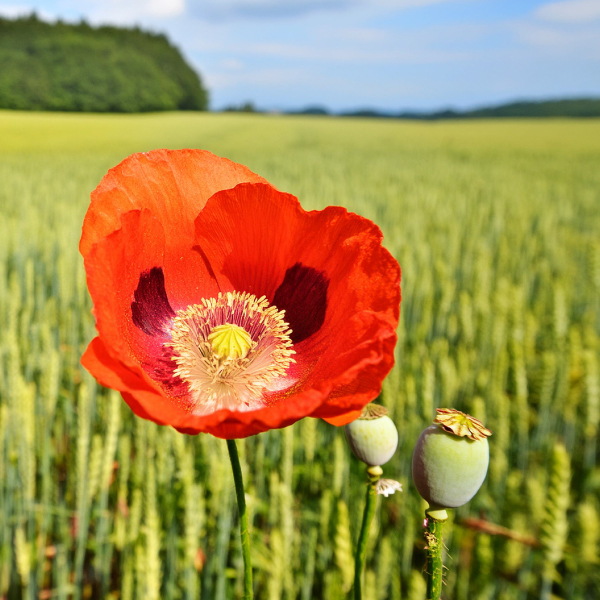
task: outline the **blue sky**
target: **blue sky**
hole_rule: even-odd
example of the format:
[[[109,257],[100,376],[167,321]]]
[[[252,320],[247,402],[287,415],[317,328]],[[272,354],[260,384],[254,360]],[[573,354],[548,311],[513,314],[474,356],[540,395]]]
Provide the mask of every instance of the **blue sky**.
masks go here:
[[[552,2],[504,0],[88,0],[84,2],[73,0],[0,0],[0,14],[14,16],[35,10],[46,19],[88,20],[93,23],[137,24],[167,34],[202,75],[211,93],[211,106],[215,109],[249,100],[264,109],[285,109],[319,105],[338,110],[372,107],[391,110],[451,107],[465,108],[520,98],[537,98],[600,95],[600,0],[561,0]]]

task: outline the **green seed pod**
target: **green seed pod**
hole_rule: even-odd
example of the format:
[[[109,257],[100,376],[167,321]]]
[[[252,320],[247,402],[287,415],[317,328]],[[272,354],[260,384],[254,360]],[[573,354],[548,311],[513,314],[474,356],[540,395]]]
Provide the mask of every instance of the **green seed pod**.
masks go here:
[[[478,420],[453,409],[437,409],[438,415],[433,424],[421,433],[414,450],[412,462],[412,474],[415,485],[420,495],[435,509],[456,508],[468,502],[478,491],[486,477],[489,461],[489,448],[487,438],[491,433]]]
[[[360,460],[370,466],[378,466],[386,463],[390,460],[397,448],[398,442],[398,432],[394,423],[387,415],[387,409],[380,405],[368,404],[363,410],[359,418],[344,427],[345,436],[354,455]]]

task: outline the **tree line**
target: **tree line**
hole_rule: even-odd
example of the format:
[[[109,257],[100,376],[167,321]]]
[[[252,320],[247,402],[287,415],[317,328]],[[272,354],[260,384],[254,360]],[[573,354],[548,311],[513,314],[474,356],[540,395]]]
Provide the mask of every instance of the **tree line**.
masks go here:
[[[123,28],[111,26],[93,27],[83,21],[77,24],[69,24],[59,21],[50,24],[33,15],[12,20],[0,17],[0,108],[27,110],[83,111],[88,112],[138,112],[172,110],[206,110],[208,106],[208,94],[198,73],[187,64],[179,50],[171,44],[165,35],[148,32],[137,28]]]
[[[600,117],[600,98],[568,98],[566,99],[531,101],[520,101],[463,111],[451,109],[447,109],[436,111],[386,111],[374,109],[362,109],[351,111],[337,112],[331,112],[324,106],[312,106],[296,111],[288,111],[288,114],[328,115],[359,117],[391,118],[421,120],[463,119],[474,118],[522,118],[562,117],[573,118]]]

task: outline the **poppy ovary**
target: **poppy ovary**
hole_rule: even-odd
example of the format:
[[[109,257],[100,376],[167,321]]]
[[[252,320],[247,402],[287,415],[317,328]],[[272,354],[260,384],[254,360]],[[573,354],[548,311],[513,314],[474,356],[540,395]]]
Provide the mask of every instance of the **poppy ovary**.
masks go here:
[[[226,323],[225,324],[214,327],[208,336],[208,340],[211,344],[213,352],[221,359],[234,358],[246,358],[252,346],[252,339],[250,335],[244,328],[234,324]]]
[[[367,470],[371,481],[376,481],[383,473],[381,465],[386,464],[392,457],[397,449],[399,437],[395,423],[387,415],[387,409],[381,405],[369,403],[364,407],[360,416],[352,422],[344,426],[344,434],[352,452],[357,458],[368,466]]]
[[[486,477],[489,464],[489,452],[488,437],[493,433],[478,420],[471,416],[454,409],[438,408],[434,424],[426,428],[418,438],[413,454],[412,463],[412,478],[418,493],[430,504],[429,515],[438,520],[443,520],[444,510],[450,508],[457,508],[467,503],[478,492]],[[437,517],[432,511],[443,511]]]

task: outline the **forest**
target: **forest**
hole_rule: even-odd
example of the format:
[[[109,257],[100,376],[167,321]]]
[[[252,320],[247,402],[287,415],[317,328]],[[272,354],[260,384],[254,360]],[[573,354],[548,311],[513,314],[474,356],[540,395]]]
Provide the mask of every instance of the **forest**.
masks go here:
[[[163,35],[132,28],[123,28],[111,26],[93,27],[83,21],[77,24],[61,22],[47,23],[33,14],[27,17],[11,20],[0,17],[0,108],[34,110],[95,112],[122,112],[127,113],[174,110],[207,110],[208,94],[198,73],[187,64],[180,51]]]

